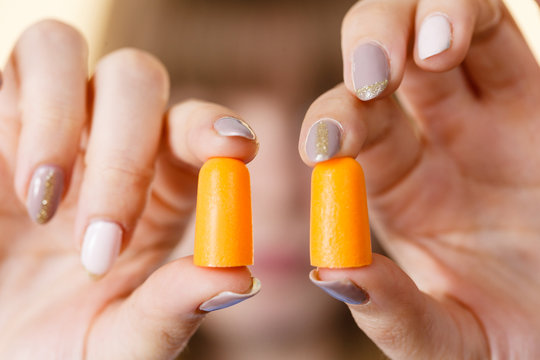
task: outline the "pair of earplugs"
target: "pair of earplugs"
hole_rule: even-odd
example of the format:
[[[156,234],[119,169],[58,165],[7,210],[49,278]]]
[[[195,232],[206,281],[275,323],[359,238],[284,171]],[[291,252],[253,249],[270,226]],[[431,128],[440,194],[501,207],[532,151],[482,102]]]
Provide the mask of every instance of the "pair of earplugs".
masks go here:
[[[352,158],[344,157],[329,160],[316,165],[312,174],[310,248],[311,252],[311,264],[316,267],[335,268],[360,267],[371,264],[372,257],[364,175],[361,166]],[[205,163],[199,174],[199,181],[196,214],[194,261],[197,266],[212,267],[233,267],[253,265],[253,251],[250,182],[248,169],[241,161],[229,158],[212,158]]]

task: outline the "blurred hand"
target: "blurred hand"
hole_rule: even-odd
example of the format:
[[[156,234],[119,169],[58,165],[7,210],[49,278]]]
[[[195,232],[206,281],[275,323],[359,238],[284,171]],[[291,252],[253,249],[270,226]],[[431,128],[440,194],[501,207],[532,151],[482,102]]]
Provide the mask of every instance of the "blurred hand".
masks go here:
[[[177,244],[194,206],[198,167],[210,156],[226,156],[248,161],[254,157],[258,146],[253,132],[239,121],[224,120],[214,129],[214,123],[225,116],[239,117],[224,107],[193,100],[176,105],[164,116],[169,90],[168,76],[163,66],[149,54],[131,49],[118,50],[99,61],[90,82],[87,77],[87,51],[85,41],[78,32],[63,23],[44,21],[28,29],[17,42],[4,73],[4,86],[0,94],[0,228],[0,358],[11,359],[33,358],[48,359],[172,359],[183,347],[207,312],[228,306],[254,294],[251,276],[247,268],[209,269],[195,267],[189,257],[162,265]],[[88,272],[104,278],[94,282],[80,265],[79,254],[82,245],[82,262]],[[120,250],[119,262],[112,266]]]
[[[313,281],[348,304],[358,325],[390,357],[398,359],[439,359],[500,358],[533,359],[539,357],[540,308],[540,220],[540,156],[537,135],[540,131],[540,68],[508,12],[499,1],[475,0],[366,0],[356,4],[345,17],[342,32],[345,83],[320,96],[307,113],[300,140],[300,151],[305,162],[314,166],[318,149],[305,148],[310,128],[321,118],[333,118],[342,125],[341,140],[330,142],[325,156],[355,156],[365,169],[371,221],[385,249],[401,267],[381,255],[375,255],[373,264],[364,268],[336,270],[320,269],[312,274]],[[389,96],[397,89],[397,100]]]

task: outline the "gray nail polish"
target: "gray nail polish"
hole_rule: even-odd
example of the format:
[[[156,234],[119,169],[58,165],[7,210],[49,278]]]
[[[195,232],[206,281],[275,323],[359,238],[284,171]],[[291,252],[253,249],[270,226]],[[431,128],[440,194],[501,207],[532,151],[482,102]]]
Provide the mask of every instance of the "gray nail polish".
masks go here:
[[[310,128],[306,141],[305,147],[307,155],[312,162],[319,162],[327,160],[331,158],[340,150],[341,144],[341,137],[342,129],[340,124],[335,120],[328,118],[327,118],[316,121]]]
[[[39,224],[45,224],[52,218],[56,211],[62,196],[64,181],[64,173],[60,167],[48,165],[40,165],[35,171],[30,183],[27,199],[27,206],[30,217]]]
[[[216,131],[221,135],[226,136],[237,136],[252,140],[256,138],[255,134],[251,128],[244,122],[236,118],[230,117],[222,117],[215,122],[213,126]]]
[[[354,89],[358,98],[364,101],[370,100],[378,96],[387,87],[389,74],[388,61],[387,57],[383,49],[378,45],[374,43],[365,43],[357,47],[352,54],[352,76]]]
[[[349,279],[344,279],[332,281],[323,281],[318,278],[317,270],[312,270],[309,276],[311,281],[331,296],[338,300],[339,300],[348,304],[357,305],[366,304],[369,300],[369,295],[362,289],[356,285]]]
[[[249,292],[243,294],[235,293],[230,291],[226,291],[221,293],[206,301],[199,306],[199,309],[203,311],[209,312],[229,307],[248,299],[256,295],[260,291],[261,287],[260,281],[256,278],[252,278],[252,286]]]

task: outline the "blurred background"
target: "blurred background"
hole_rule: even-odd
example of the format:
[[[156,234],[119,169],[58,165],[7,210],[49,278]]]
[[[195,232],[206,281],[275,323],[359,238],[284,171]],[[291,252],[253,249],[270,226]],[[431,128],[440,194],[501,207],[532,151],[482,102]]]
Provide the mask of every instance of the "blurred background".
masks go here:
[[[113,50],[113,45],[109,40],[110,35],[109,30],[117,21],[125,21],[127,16],[136,14],[138,9],[150,7],[153,2],[149,0],[118,1],[113,0],[0,0],[0,63],[4,64],[16,40],[22,31],[31,24],[43,18],[56,18],[68,23],[79,29],[86,37],[89,43],[91,65],[95,64],[96,59],[105,53]],[[540,63],[540,12],[533,0],[503,0],[506,4],[518,22],[537,58]],[[142,17],[147,13],[142,11],[138,15]],[[120,47],[122,44],[113,44]]]
[[[264,283],[261,294],[241,305],[211,315],[183,354],[182,359],[242,360],[247,359],[313,360],[324,359],[381,359],[385,356],[365,337],[352,321],[345,306],[323,293],[308,281],[309,195],[309,170],[296,154],[298,134],[304,113],[315,97],[341,81],[340,24],[345,12],[354,4],[355,0],[276,0],[270,1],[250,0],[0,0],[0,62],[5,63],[16,40],[25,28],[44,18],[55,18],[72,25],[84,34],[88,42],[91,69],[100,57],[116,49],[127,46],[143,49],[157,56],[166,65],[171,77],[172,102],[188,97],[198,97],[224,104],[238,111],[254,128],[261,144],[259,155],[249,166],[252,176],[255,261],[253,272]],[[540,11],[534,0],[505,0],[508,5],[540,63]],[[192,253],[192,233],[190,229],[175,256]]]

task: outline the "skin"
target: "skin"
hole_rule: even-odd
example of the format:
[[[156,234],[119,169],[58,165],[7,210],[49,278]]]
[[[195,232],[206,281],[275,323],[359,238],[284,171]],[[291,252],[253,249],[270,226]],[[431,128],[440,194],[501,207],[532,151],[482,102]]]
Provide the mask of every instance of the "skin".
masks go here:
[[[344,128],[343,146],[338,156],[356,156],[365,169],[370,208],[370,217],[384,246],[403,270],[387,258],[375,255],[372,265],[365,268],[340,270],[319,269],[322,280],[347,278],[366,290],[371,299],[366,305],[349,306],[357,323],[388,356],[401,359],[446,358],[537,358],[540,348],[534,339],[540,325],[537,312],[539,284],[537,280],[540,252],[536,211],[540,174],[534,164],[535,142],[532,136],[540,127],[540,113],[536,104],[540,98],[540,69],[508,13],[500,5],[482,1],[361,1],[349,11],[343,25],[343,53],[346,60],[358,39],[374,39],[383,44],[390,55],[391,79],[385,94],[389,94],[400,86],[397,97],[408,115],[390,97],[369,103],[360,103],[352,96],[349,65],[345,60],[345,86],[339,86],[320,97],[308,111],[300,142],[300,152],[309,164],[301,143],[310,125],[323,116],[339,119]],[[417,44],[407,41],[426,15],[434,12],[447,13],[452,21],[455,35],[450,50],[421,61],[416,54]],[[385,5],[401,9],[382,18],[373,15]],[[406,56],[407,45],[416,50]]]
[[[245,268],[219,269],[196,268],[189,257],[169,262],[161,267],[176,245],[194,205],[197,169],[208,157],[219,155],[240,158],[248,162],[257,152],[257,141],[219,136],[212,128],[212,122],[224,115],[239,117],[235,113],[221,106],[194,100],[174,105],[164,117],[168,95],[168,75],[158,60],[143,51],[125,49],[112,53],[100,61],[88,85],[86,78],[86,47],[84,38],[69,26],[53,21],[44,21],[28,29],[19,40],[4,74],[5,84],[0,96],[2,123],[2,174],[3,188],[2,225],[5,231],[1,244],[2,309],[0,317],[4,334],[0,343],[0,353],[6,357],[97,358],[170,358],[177,354],[205,316],[197,307],[204,301],[225,290],[243,293],[251,287],[250,272]],[[78,251],[85,227],[93,219],[106,219],[120,224],[124,230],[123,253],[113,272],[99,281],[92,281],[80,266]],[[69,188],[53,221],[43,227],[32,223],[24,208],[26,188],[33,169],[43,163],[60,165],[68,176]],[[192,139],[204,139],[205,146],[192,146]],[[37,346],[43,340],[47,345]]]
[[[309,166],[303,145],[309,126],[321,117],[333,117],[345,128],[339,156],[357,156],[366,173],[371,219],[385,247],[403,270],[386,257],[375,256],[373,264],[365,268],[340,270],[318,269],[322,280],[349,278],[369,294],[369,303],[350,307],[355,321],[388,356],[395,358],[536,358],[540,350],[532,337],[540,328],[537,275],[540,253],[536,212],[540,175],[534,166],[535,146],[533,135],[539,125],[540,70],[508,14],[502,9],[500,18],[487,1],[442,1],[364,0],[353,7],[343,23],[344,82],[315,101],[307,113],[300,137],[300,155]],[[4,87],[0,93],[1,209],[0,325],[2,329],[0,352],[4,357],[77,358],[174,358],[205,316],[196,309],[200,303],[225,290],[244,292],[250,287],[250,273],[244,268],[224,270],[195,268],[187,257],[161,265],[173,251],[193,209],[197,169],[209,156],[228,156],[250,161],[258,151],[256,141],[218,136],[211,128],[212,122],[223,115],[240,116],[219,105],[189,99],[166,110],[169,84],[166,72],[158,60],[139,50],[123,49],[102,59],[88,84],[85,41],[76,31],[61,23],[46,21],[29,28],[21,37],[4,72]],[[119,222],[125,231],[124,251],[113,270],[100,281],[90,281],[79,266],[77,249],[87,223],[97,217]],[[387,90],[374,102],[362,103],[352,95],[349,55],[360,39],[377,39],[391,56],[391,77]],[[61,166],[69,176],[69,187],[57,216],[44,228],[31,223],[24,207],[28,182],[35,166],[46,163]],[[414,47],[414,23],[432,11],[447,12],[462,36],[456,36],[450,50],[423,61],[405,51]],[[408,116],[390,95],[400,84],[399,99]],[[386,7],[400,9],[382,18],[380,10]],[[121,91],[124,100],[110,100]],[[107,133],[122,134],[113,140]]]

